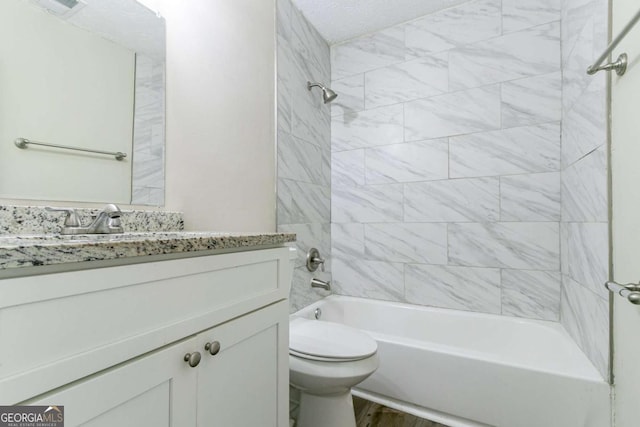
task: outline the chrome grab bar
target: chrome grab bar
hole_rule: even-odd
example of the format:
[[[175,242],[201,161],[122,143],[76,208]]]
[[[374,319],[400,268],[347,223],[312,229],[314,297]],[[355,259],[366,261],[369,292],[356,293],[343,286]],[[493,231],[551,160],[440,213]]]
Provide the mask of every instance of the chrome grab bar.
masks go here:
[[[606,70],[606,71],[615,70],[618,75],[621,76],[626,72],[627,64],[627,56],[625,53],[621,54],[615,62],[609,63],[601,66],[602,63],[611,53],[631,30],[640,19],[640,11],[638,11],[626,26],[622,29],[620,33],[609,45],[596,61],[587,70],[587,74],[592,75],[599,71]]]
[[[612,281],[607,281],[604,286],[611,292],[628,299],[629,302],[636,305],[640,305],[640,284],[628,283],[630,284],[620,284],[616,282]]]
[[[114,156],[116,160],[121,161],[127,157],[127,154],[122,152],[113,152],[97,150],[75,147],[69,146],[35,141],[24,138],[18,138],[13,142],[18,148],[22,149],[26,149],[30,145],[35,145],[69,150],[85,152],[92,153],[103,154],[111,156]]]

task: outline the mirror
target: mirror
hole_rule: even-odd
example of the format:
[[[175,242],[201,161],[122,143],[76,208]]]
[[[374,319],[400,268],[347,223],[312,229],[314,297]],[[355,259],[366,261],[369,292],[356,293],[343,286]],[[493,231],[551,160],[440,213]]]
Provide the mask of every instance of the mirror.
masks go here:
[[[165,21],[154,12],[133,0],[2,0],[0,7],[0,198],[133,204],[164,206],[165,98]],[[117,161],[116,156],[83,150],[126,153],[126,157]],[[33,142],[20,147],[14,142],[20,138]],[[42,144],[63,145],[83,151],[47,146]]]

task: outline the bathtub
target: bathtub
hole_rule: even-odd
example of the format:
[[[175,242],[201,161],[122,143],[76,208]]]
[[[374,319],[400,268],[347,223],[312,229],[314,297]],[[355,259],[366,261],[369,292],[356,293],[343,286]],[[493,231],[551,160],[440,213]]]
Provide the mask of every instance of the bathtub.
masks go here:
[[[292,315],[313,318],[315,309],[321,308],[321,320],[341,323],[366,331],[377,340],[380,368],[353,391],[354,395],[453,427],[610,427],[610,387],[558,323],[539,321],[339,296],[331,296]]]

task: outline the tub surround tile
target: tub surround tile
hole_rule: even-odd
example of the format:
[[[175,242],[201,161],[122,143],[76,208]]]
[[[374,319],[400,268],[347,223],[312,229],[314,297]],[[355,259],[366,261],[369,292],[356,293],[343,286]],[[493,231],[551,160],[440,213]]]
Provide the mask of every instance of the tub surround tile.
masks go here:
[[[501,4],[500,0],[477,0],[432,14],[405,24],[407,59],[425,56],[433,53],[445,51],[463,45],[487,39],[501,35],[502,27]]]
[[[568,275],[575,281],[586,287],[603,298],[608,298],[609,294],[603,285],[608,279],[609,252],[608,223],[570,223],[567,225],[568,233],[567,247],[568,253]]]
[[[312,276],[321,280],[329,280],[323,277],[322,273],[318,274],[308,272],[306,268],[296,268],[293,273],[291,290],[289,295],[290,313],[293,313],[301,309],[318,301],[327,296],[328,292],[321,289],[311,288],[310,284],[311,276]]]
[[[315,184],[322,185],[324,181],[323,169],[322,157],[322,152],[321,148],[313,144],[300,140],[285,132],[278,132],[278,177]]]
[[[365,149],[338,152],[331,153],[331,164],[332,184],[334,187],[357,186],[365,184]]]
[[[563,325],[592,362],[604,379],[608,378],[609,318],[609,304],[608,300],[600,297],[564,275],[563,280],[563,289],[561,307],[561,321]]]
[[[492,39],[452,50],[449,55],[449,81],[451,90],[459,90],[512,80],[524,77],[546,74],[560,70],[560,27],[559,22],[555,22],[520,31],[511,33]]]
[[[447,264],[447,224],[410,224],[398,223],[396,224],[365,224],[364,228],[365,258],[391,262],[414,262],[432,264]]]
[[[278,179],[277,210],[279,223],[284,224],[320,223],[327,222],[330,217],[330,188],[319,185],[285,179]]]
[[[279,233],[296,234],[296,241],[288,245],[297,248],[297,256],[295,268],[306,268],[306,256],[309,249],[315,246],[324,258],[328,260],[331,255],[331,230],[329,222],[325,223],[291,224],[282,224],[278,225],[277,230]],[[325,267],[329,265],[328,262]]]
[[[403,62],[405,57],[404,29],[400,27],[393,27],[388,29],[366,36],[332,46],[331,51],[331,58],[332,76],[334,80],[339,79],[397,63]]]
[[[402,185],[380,185],[376,186],[369,186],[357,188],[350,188],[346,187],[333,189],[331,199],[331,218],[333,223],[349,223],[358,222],[362,223],[375,222],[398,222],[402,221],[403,199],[403,192]]]
[[[370,109],[445,93],[448,89],[448,53],[426,57],[378,69],[365,73],[365,108]]]
[[[495,221],[499,220],[499,178],[481,178],[477,179],[464,179],[405,184],[404,211],[404,222],[462,222]]]
[[[565,169],[607,142],[606,107],[606,89],[604,85],[596,90],[583,93],[571,109],[565,112],[563,119],[562,134],[562,164]]]
[[[502,296],[502,314],[506,315],[543,320],[559,321],[560,313],[561,279],[560,272],[517,270],[501,270]]]
[[[382,184],[423,181],[439,180],[448,178],[448,141],[444,139],[397,144],[371,149],[367,149],[365,153],[366,175],[366,184]]]
[[[562,192],[563,204],[562,217],[564,221],[575,222],[579,221],[586,222],[608,222],[607,158],[606,146],[602,146],[590,154],[563,171],[562,178]]]
[[[468,177],[506,175],[542,172],[552,172],[560,170],[560,159],[561,143],[559,122],[538,125],[514,128],[497,131],[479,133],[450,138],[450,177]]]
[[[368,148],[377,146],[403,142],[404,138],[403,119],[403,105],[395,105],[356,113],[351,113],[338,117],[334,117],[331,123],[332,151],[341,151],[362,148]]]
[[[454,265],[468,266],[559,271],[559,227],[557,222],[521,223],[489,223],[449,224],[449,264]]]
[[[560,172],[549,173],[509,176],[500,177],[500,217],[502,221],[560,221],[561,213],[561,197]]]
[[[331,112],[332,116],[338,116],[352,114],[365,110],[365,91],[364,74],[359,74],[354,76],[336,80],[331,83],[331,87],[339,96],[331,104]]]
[[[342,259],[361,260],[365,258],[364,224],[356,223],[331,223],[331,241],[332,245],[331,254],[332,257]]]
[[[455,92],[405,103],[405,135],[406,141],[413,141],[492,130],[500,128],[501,112],[500,89],[499,84],[465,91]]]
[[[400,301],[404,301],[404,272],[403,264],[364,260],[351,260],[347,261],[335,258],[333,268],[333,285],[335,292],[341,295],[354,296],[381,300]]]
[[[503,22],[503,29],[505,33],[524,29],[542,24],[560,20],[561,16],[561,0],[503,0],[502,4]]]
[[[476,311],[499,314],[501,310],[500,270],[489,268],[477,268],[407,264],[405,273],[406,281],[406,301],[412,303],[454,309]]]
[[[502,126],[506,128],[530,125],[551,122],[559,122],[562,118],[562,79],[560,71],[554,73],[511,81],[502,84]]]

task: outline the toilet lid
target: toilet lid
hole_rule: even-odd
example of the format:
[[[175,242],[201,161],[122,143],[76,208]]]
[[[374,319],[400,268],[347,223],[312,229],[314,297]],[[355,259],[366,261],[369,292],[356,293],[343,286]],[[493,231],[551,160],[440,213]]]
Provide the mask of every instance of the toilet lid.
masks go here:
[[[375,340],[365,333],[356,329],[340,324],[331,322],[301,318],[296,318],[290,321],[290,349],[295,355],[304,357],[305,355],[318,358],[345,360],[357,360],[366,358],[376,353],[377,349],[377,344]]]

